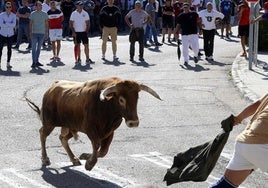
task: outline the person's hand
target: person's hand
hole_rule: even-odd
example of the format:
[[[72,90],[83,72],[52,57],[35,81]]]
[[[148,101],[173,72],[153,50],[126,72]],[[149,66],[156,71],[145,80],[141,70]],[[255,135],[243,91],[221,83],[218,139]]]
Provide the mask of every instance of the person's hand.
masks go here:
[[[235,126],[241,123],[243,121],[237,116],[235,116],[234,119],[234,126]]]

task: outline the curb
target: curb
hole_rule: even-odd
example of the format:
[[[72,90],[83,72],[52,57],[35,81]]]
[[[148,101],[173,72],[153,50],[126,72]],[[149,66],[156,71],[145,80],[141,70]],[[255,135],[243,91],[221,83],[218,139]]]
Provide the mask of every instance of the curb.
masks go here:
[[[255,93],[251,91],[243,81],[243,80],[242,76],[243,72],[241,68],[241,67],[245,65],[245,63],[248,63],[248,61],[247,61],[238,54],[233,62],[232,66],[231,73],[233,80],[234,85],[236,86],[244,98],[252,102],[253,102],[259,99],[259,98]]]

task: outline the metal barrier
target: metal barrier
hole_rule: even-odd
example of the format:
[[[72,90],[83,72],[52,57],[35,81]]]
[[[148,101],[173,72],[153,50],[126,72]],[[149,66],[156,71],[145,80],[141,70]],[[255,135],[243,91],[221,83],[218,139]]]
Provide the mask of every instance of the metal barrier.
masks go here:
[[[255,22],[254,24],[250,24],[249,37],[248,46],[249,44],[249,51],[248,55],[249,63],[249,70],[252,70],[252,64],[254,63],[256,67],[258,63],[257,54],[258,56],[258,40],[259,26],[259,22]],[[252,20],[259,16],[259,12],[260,8],[259,2],[255,3],[251,2],[250,5],[250,20]]]

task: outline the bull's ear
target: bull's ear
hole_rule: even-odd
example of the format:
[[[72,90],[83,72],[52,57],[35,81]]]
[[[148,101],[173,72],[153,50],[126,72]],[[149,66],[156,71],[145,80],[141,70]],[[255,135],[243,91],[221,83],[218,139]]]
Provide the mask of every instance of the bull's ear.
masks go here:
[[[116,86],[111,86],[101,91],[100,96],[100,100],[102,101],[106,100],[110,100],[114,95],[114,94],[117,90]]]

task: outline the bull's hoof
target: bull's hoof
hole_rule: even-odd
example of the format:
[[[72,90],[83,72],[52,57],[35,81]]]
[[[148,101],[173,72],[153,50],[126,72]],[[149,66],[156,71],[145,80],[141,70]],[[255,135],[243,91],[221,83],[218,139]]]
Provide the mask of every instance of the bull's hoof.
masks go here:
[[[78,158],[74,158],[74,160],[72,162],[74,166],[80,166],[81,164],[80,160]]]
[[[42,158],[42,166],[49,166],[51,163],[48,157],[44,158]]]
[[[81,160],[88,160],[91,156],[93,154],[86,153],[82,153],[79,158]]]
[[[95,166],[95,162],[94,165],[92,162],[88,162],[88,160],[85,165],[85,169],[89,171],[93,170],[91,169]]]

